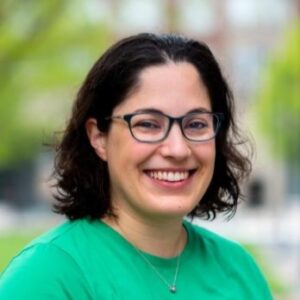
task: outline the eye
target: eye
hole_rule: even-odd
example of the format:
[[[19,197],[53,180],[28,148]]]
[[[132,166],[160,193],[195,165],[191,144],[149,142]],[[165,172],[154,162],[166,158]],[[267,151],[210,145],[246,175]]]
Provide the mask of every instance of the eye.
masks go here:
[[[193,120],[189,120],[185,125],[185,128],[188,129],[200,130],[201,129],[207,128],[208,126],[207,122],[204,121],[206,120],[196,119],[191,119]]]
[[[161,128],[160,124],[156,121],[152,120],[139,120],[139,121],[134,123],[133,125],[132,123],[133,127],[138,127],[146,129],[157,129]]]
[[[164,119],[161,115],[157,114],[144,113],[140,114],[137,114],[132,117],[131,122],[131,128],[145,132],[146,131],[156,131],[160,130],[165,127],[164,126]]]

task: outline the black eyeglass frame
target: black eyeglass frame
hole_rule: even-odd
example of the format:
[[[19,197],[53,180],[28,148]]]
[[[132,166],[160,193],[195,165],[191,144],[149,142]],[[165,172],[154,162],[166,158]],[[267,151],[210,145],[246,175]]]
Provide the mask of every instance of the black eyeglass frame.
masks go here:
[[[179,125],[181,132],[185,139],[189,141],[198,143],[205,142],[211,140],[215,138],[221,126],[221,124],[224,118],[224,114],[219,112],[205,112],[207,111],[199,112],[192,112],[179,117],[173,117],[168,115],[161,112],[150,112],[144,111],[146,112],[140,112],[122,115],[118,115],[106,117],[105,120],[112,120],[117,119],[124,120],[127,124],[131,134],[133,138],[139,142],[152,144],[161,142],[167,138],[171,129],[173,124],[176,123]],[[138,139],[134,134],[131,127],[131,120],[134,116],[143,114],[147,114],[147,113],[160,115],[166,117],[169,121],[169,125],[164,135],[161,139],[153,141],[146,141]],[[216,122],[214,124],[214,135],[208,139],[202,140],[197,140],[191,139],[185,135],[183,127],[183,120],[187,117],[194,114],[209,114],[216,118]]]

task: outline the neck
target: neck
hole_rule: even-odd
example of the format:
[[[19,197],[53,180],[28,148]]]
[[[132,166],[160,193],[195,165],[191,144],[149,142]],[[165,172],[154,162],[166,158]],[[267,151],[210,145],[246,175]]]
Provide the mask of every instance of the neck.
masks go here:
[[[116,218],[106,217],[102,220],[119,233],[135,247],[142,251],[161,257],[174,257],[181,253],[186,243],[187,238],[186,233],[182,225],[182,220],[164,220],[159,222],[149,221],[136,219],[126,214],[121,214]]]

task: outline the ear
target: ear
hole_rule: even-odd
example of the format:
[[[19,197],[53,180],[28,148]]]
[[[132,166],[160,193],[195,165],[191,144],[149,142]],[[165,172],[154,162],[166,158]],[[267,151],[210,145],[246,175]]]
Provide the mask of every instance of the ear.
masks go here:
[[[106,148],[107,140],[107,134],[102,132],[98,129],[97,122],[98,121],[94,118],[90,118],[86,121],[85,126],[87,135],[91,145],[94,149],[96,153],[102,160],[107,161],[107,152]]]

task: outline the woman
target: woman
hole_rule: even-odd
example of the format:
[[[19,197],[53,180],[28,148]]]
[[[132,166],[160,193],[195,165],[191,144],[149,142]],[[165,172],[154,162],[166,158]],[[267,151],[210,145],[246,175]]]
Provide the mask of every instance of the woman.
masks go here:
[[[1,277],[0,299],[207,299],[267,300],[272,298],[265,280],[252,259],[239,245],[191,223],[184,217],[200,217],[213,218],[220,212],[235,213],[240,194],[239,181],[249,173],[251,163],[235,146],[241,142],[233,117],[233,98],[216,61],[207,46],[196,41],[173,35],[140,34],[122,40],[113,46],[96,62],[79,91],[69,123],[57,151],[56,164],[57,186],[58,190],[56,210],[68,217],[69,221],[36,239],[14,258]]]

